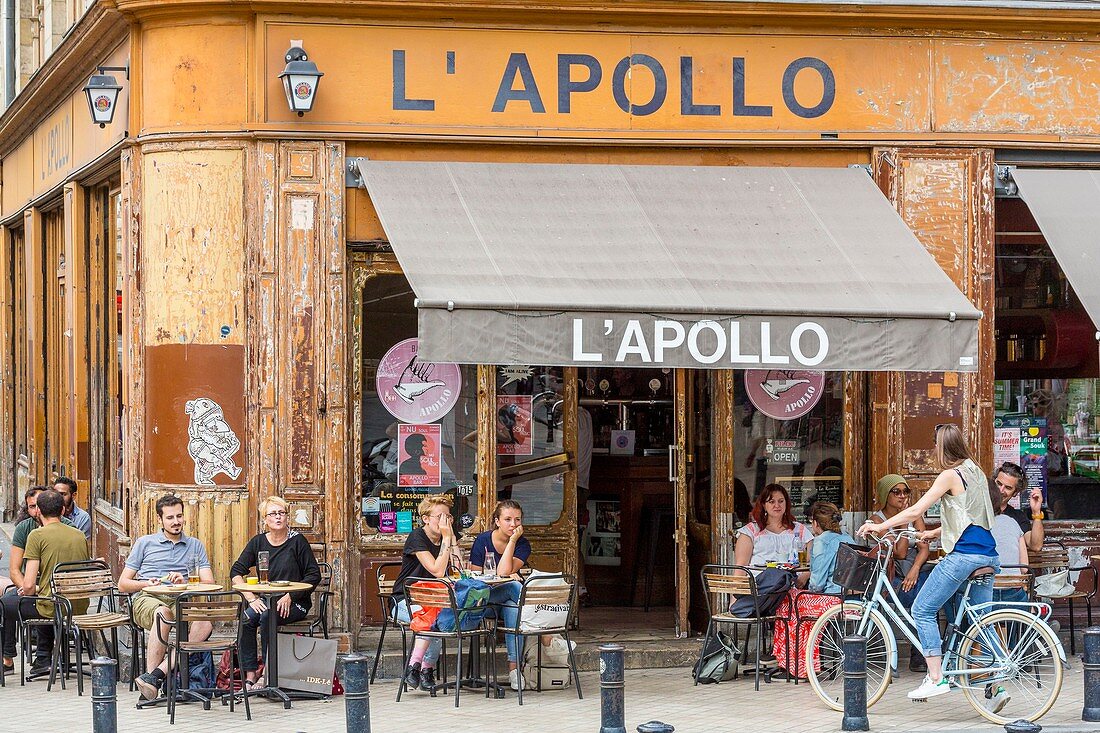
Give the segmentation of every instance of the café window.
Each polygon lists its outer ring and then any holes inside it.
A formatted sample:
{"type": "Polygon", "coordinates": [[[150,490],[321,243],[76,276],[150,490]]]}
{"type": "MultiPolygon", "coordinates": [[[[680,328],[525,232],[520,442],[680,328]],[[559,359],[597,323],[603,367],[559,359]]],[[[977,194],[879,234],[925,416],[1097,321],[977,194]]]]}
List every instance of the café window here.
{"type": "Polygon", "coordinates": [[[1100,370],[1094,334],[1096,330],[1023,199],[999,197],[996,210],[995,266],[995,431],[994,466],[1008,460],[1023,466],[1030,487],[1042,490],[1049,519],[1092,519],[1100,517],[1100,370]]]}
{"type": "Polygon", "coordinates": [[[552,524],[561,516],[564,506],[564,479],[569,463],[563,447],[563,371],[560,367],[497,366],[495,425],[498,480],[498,498],[515,500],[522,506],[524,523],[531,526],[552,524]]]}
{"type": "Polygon", "coordinates": [[[767,486],[776,482],[789,491],[795,518],[804,520],[812,503],[819,500],[833,502],[843,509],[843,479],[844,373],[779,370],[744,370],[736,372],[734,381],[735,451],[735,470],[734,491],[735,507],[745,507],[767,486]]]}
{"type": "Polygon", "coordinates": [[[416,508],[424,497],[445,492],[453,496],[456,528],[469,529],[477,517],[476,466],[477,424],[477,368],[473,366],[431,362],[420,358],[414,295],[405,277],[399,273],[376,273],[364,281],[359,314],[361,355],[361,437],[360,516],[363,533],[405,535],[421,524],[416,508]]]}

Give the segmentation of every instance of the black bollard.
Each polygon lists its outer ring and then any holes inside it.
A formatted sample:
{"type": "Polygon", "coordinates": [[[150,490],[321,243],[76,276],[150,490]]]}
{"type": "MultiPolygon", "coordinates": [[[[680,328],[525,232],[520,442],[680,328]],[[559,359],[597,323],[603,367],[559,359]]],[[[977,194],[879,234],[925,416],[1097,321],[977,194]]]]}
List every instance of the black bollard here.
{"type": "Polygon", "coordinates": [[[1084,631],[1084,651],[1083,660],[1084,700],[1082,716],[1082,720],[1088,722],[1100,722],[1100,627],[1093,626],[1084,631]]]}
{"type": "Polygon", "coordinates": [[[1006,733],[1040,733],[1042,726],[1025,719],[1021,719],[1004,725],[1006,733]]]}
{"type": "Polygon", "coordinates": [[[618,644],[610,643],[599,646],[600,659],[601,721],[600,733],[626,733],[624,698],[625,689],[624,672],[624,647],[618,644]]]}
{"type": "Polygon", "coordinates": [[[369,671],[370,657],[354,652],[340,657],[342,661],[347,733],[370,733],[371,729],[369,701],[369,671]]]}
{"type": "Polygon", "coordinates": [[[843,638],[844,712],[842,723],[842,731],[869,731],[869,722],[867,714],[866,669],[867,642],[864,636],[847,636],[843,638]]]}
{"type": "Polygon", "coordinates": [[[116,686],[117,662],[113,659],[101,656],[91,661],[92,673],[92,713],[93,717],[92,726],[93,733],[117,733],[117,701],[116,686]]]}
{"type": "Polygon", "coordinates": [[[637,729],[638,733],[674,733],[675,729],[674,726],[655,720],[639,725],[637,729]]]}

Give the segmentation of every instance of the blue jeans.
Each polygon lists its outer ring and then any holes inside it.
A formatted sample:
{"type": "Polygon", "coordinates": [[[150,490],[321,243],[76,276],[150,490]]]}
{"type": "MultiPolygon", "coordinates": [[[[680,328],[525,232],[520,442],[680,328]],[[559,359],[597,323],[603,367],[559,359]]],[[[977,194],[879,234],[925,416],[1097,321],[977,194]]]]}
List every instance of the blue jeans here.
{"type": "MultiPolygon", "coordinates": [[[[424,655],[422,665],[428,667],[435,667],[437,661],[440,655],[442,644],[442,639],[438,638],[431,638],[424,655]]],[[[411,621],[411,616],[408,604],[406,599],[403,598],[396,603],[394,611],[394,619],[406,624],[411,621]]]]}
{"type": "MultiPolygon", "coordinates": [[[[938,657],[942,655],[942,638],[937,618],[939,610],[960,590],[964,587],[971,573],[982,567],[990,567],[999,571],[999,559],[996,555],[990,556],[964,554],[953,552],[940,560],[929,576],[913,603],[912,612],[923,654],[927,657],[938,657]]],[[[969,600],[970,605],[992,601],[992,574],[979,581],[971,585],[969,600]]],[[[950,618],[948,623],[953,623],[954,619],[950,618]]]]}
{"type": "MultiPolygon", "coordinates": [[[[489,597],[490,604],[494,604],[493,608],[507,628],[516,628],[519,613],[518,602],[522,587],[520,583],[516,581],[503,584],[492,588],[489,597]]],[[[518,637],[514,634],[505,633],[505,640],[508,662],[518,663],[518,637]]]]}

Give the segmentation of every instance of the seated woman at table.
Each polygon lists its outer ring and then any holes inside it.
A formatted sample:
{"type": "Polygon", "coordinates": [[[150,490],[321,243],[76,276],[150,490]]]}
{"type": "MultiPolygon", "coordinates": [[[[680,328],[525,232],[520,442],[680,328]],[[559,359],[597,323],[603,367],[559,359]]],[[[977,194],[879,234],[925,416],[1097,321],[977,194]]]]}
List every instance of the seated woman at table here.
{"type": "MultiPolygon", "coordinates": [[[[268,552],[268,580],[281,580],[305,583],[315,587],[321,580],[321,572],[308,541],[303,535],[288,528],[288,503],[280,497],[272,495],[259,504],[259,514],[267,529],[252,538],[232,566],[230,573],[234,585],[243,584],[250,568],[257,567],[259,552],[268,552]]],[[[257,673],[258,668],[256,630],[260,630],[263,657],[267,659],[269,602],[275,605],[277,626],[294,623],[305,619],[312,605],[312,589],[270,597],[266,600],[251,592],[243,592],[247,605],[242,619],[240,645],[241,661],[246,687],[262,684],[257,673]]]]}
{"type": "MultiPolygon", "coordinates": [[[[752,566],[754,575],[758,573],[770,562],[788,563],[797,561],[798,551],[811,548],[813,538],[809,528],[794,519],[789,494],[783,486],[778,484],[768,484],[757,497],[751,515],[751,521],[738,530],[735,548],[735,564],[752,566]]],[[[809,578],[808,573],[801,573],[797,585],[804,587],[809,578]]]]}
{"type": "MultiPolygon", "coordinates": [[[[408,578],[445,578],[452,562],[461,564],[461,555],[451,513],[453,499],[450,495],[440,494],[426,497],[418,504],[418,512],[423,526],[412,530],[405,542],[402,555],[402,565],[396,578],[393,590],[395,620],[408,625],[411,620],[411,613],[405,594],[405,583],[408,578]]],[[[434,669],[440,654],[442,639],[421,637],[416,639],[403,679],[408,689],[431,691],[435,684],[434,669]]]]}
{"type": "Polygon", "coordinates": [[[805,664],[806,644],[815,621],[832,606],[841,602],[839,597],[825,594],[841,593],[842,588],[831,581],[840,542],[854,543],[852,536],[841,532],[841,511],[835,504],[828,502],[816,502],[810,506],[811,530],[814,536],[810,556],[810,580],[806,591],[792,589],[780,603],[775,613],[784,622],[773,625],[773,653],[779,664],[795,677],[806,678],[805,664]]]}
{"type": "Polygon", "coordinates": [[[810,577],[807,589],[814,592],[834,594],[842,592],[842,588],[831,579],[836,565],[837,552],[841,543],[855,544],[855,540],[848,534],[841,531],[842,514],[839,508],[831,502],[815,502],[810,508],[811,528],[814,538],[810,560],[810,577]]]}
{"type": "MultiPolygon", "coordinates": [[[[482,571],[487,556],[493,557],[497,575],[502,577],[516,574],[526,564],[532,549],[529,540],[523,536],[523,510],[519,503],[508,498],[497,503],[491,521],[494,529],[478,534],[471,549],[469,561],[473,570],[482,571]]],[[[507,627],[515,628],[518,616],[518,603],[522,586],[519,581],[494,586],[491,591],[489,601],[499,606],[502,620],[507,627]]],[[[513,634],[504,634],[508,658],[510,687],[517,691],[521,682],[518,666],[518,638],[513,634]]]]}

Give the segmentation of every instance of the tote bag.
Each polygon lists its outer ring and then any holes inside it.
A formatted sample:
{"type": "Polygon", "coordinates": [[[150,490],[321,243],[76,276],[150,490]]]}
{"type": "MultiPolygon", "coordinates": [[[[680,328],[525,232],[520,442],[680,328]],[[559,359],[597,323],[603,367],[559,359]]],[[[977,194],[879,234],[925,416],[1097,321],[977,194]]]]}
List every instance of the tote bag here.
{"type": "Polygon", "coordinates": [[[333,693],[336,659],[338,642],[334,639],[327,639],[278,633],[278,685],[284,688],[312,692],[329,695],[333,693]]]}
{"type": "MultiPolygon", "coordinates": [[[[568,622],[570,608],[568,604],[541,604],[527,604],[521,609],[520,628],[524,631],[535,631],[547,629],[563,629],[568,622]]],[[[557,574],[533,571],[527,580],[527,587],[532,588],[542,588],[567,587],[568,585],[564,579],[556,577],[539,580],[543,576],[553,576],[557,574]]]]}

